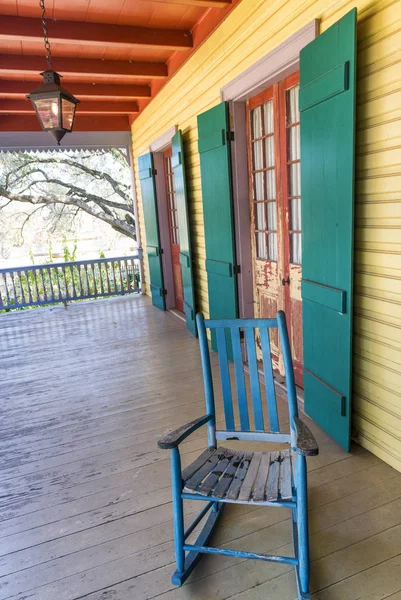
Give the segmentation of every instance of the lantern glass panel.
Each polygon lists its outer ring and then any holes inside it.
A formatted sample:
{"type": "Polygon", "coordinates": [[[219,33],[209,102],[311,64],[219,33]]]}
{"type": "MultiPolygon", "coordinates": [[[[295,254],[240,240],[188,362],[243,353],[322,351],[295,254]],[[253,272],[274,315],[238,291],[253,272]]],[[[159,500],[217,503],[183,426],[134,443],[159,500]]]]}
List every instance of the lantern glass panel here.
{"type": "Polygon", "coordinates": [[[62,126],[64,129],[71,130],[73,125],[74,116],[76,107],[75,103],[72,102],[64,98],[61,99],[62,105],[62,126]]]}
{"type": "Polygon", "coordinates": [[[54,97],[52,98],[48,98],[38,99],[34,100],[35,105],[43,127],[45,129],[57,128],[59,125],[59,106],[58,97],[54,97]]]}

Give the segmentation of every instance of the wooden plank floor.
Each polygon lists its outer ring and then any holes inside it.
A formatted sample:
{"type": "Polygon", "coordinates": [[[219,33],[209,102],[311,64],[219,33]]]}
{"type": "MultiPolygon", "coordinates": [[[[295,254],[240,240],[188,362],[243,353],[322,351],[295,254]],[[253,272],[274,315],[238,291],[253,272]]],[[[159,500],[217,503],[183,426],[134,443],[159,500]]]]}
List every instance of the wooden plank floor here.
{"type": "MultiPolygon", "coordinates": [[[[128,297],[0,315],[0,396],[1,400],[0,459],[0,597],[22,600],[140,600],[295,600],[296,594],[293,570],[288,566],[210,556],[203,558],[196,571],[181,589],[173,588],[170,580],[174,567],[170,494],[169,454],[155,446],[159,435],[205,412],[197,342],[187,333],[182,322],[170,314],[154,310],[146,297],[128,297]]],[[[349,456],[312,423],[322,454],[309,460],[310,516],[313,597],[323,600],[401,600],[401,475],[356,445],[349,456]]],[[[289,514],[281,509],[227,506],[213,543],[246,550],[291,553],[289,514]]],[[[198,432],[182,446],[184,466],[194,459],[205,446],[204,432],[198,432]]],[[[193,502],[186,506],[188,516],[200,507],[193,502]]],[[[285,404],[280,401],[279,413],[285,423],[285,404]]]]}

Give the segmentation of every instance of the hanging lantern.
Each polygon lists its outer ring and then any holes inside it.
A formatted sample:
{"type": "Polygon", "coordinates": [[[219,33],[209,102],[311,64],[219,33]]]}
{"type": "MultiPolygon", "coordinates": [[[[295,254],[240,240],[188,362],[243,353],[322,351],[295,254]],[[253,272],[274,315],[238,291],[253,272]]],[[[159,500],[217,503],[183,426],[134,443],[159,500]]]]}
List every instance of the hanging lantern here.
{"type": "Polygon", "coordinates": [[[50,134],[54,138],[58,145],[65,134],[72,131],[76,111],[76,107],[79,102],[76,98],[60,85],[60,80],[61,76],[51,68],[51,49],[48,37],[48,28],[47,24],[44,0],[40,0],[40,6],[42,10],[42,23],[44,34],[45,48],[47,53],[46,57],[49,69],[40,74],[44,77],[44,83],[27,96],[31,101],[40,122],[42,129],[50,134]]]}

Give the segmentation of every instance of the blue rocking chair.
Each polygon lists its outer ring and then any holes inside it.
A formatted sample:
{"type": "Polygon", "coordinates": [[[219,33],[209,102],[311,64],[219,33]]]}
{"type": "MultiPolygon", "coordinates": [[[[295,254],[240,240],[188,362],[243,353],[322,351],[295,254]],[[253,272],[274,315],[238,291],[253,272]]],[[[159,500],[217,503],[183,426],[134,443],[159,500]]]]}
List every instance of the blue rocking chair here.
{"type": "Polygon", "coordinates": [[[307,426],[299,419],[292,361],[284,312],[280,311],[275,319],[205,320],[202,314],[197,315],[207,414],[168,434],[157,442],[160,448],[171,449],[172,496],[173,500],[176,570],[172,578],[173,584],[180,585],[187,579],[203,553],[249,558],[295,565],[299,600],[309,599],[309,559],[306,455],[318,455],[318,446],[307,426]],[[233,503],[292,508],[294,557],[278,556],[211,547],[207,545],[226,503],[233,503]],[[270,348],[269,329],[278,328],[285,369],[290,427],[290,434],[280,432],[270,348]],[[226,430],[216,430],[214,393],[206,328],[211,329],[217,344],[226,426],[226,430]],[[208,448],[190,465],[182,471],[178,444],[203,425],[208,427],[208,448]],[[290,448],[273,452],[246,452],[217,447],[217,440],[263,441],[289,444],[290,448]],[[255,330],[259,330],[259,337],[263,358],[263,367],[267,401],[269,428],[265,427],[256,351],[255,330]],[[241,347],[241,331],[244,332],[250,378],[254,428],[250,425],[241,347]],[[184,529],[183,503],[185,499],[205,501],[206,505],[188,528],[184,529]],[[239,426],[236,425],[231,388],[228,357],[231,352],[233,357],[238,403],[239,426]],[[185,541],[210,510],[209,515],[194,545],[185,541]],[[292,467],[293,453],[296,453],[295,478],[292,467]]]}

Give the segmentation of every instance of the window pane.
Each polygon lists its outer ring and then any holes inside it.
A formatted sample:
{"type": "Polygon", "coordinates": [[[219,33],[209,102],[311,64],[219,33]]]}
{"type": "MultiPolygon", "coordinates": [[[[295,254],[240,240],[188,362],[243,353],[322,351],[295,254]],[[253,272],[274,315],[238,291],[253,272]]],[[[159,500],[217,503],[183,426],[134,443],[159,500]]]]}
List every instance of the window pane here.
{"type": "Polygon", "coordinates": [[[266,167],[274,167],[275,165],[274,139],[274,136],[270,136],[264,139],[265,145],[265,146],[266,167]]]}
{"type": "Polygon", "coordinates": [[[288,161],[300,160],[300,125],[296,125],[289,128],[288,131],[288,161]]]}
{"type": "Polygon", "coordinates": [[[301,196],[300,173],[300,163],[289,164],[289,180],[290,196],[301,196]]]}
{"type": "Polygon", "coordinates": [[[264,174],[263,172],[259,172],[254,174],[254,200],[265,200],[264,185],[264,174]]]}
{"type": "Polygon", "coordinates": [[[299,114],[299,101],[298,103],[299,95],[299,85],[298,85],[286,91],[287,111],[287,125],[294,123],[299,122],[300,119],[299,114]]]}
{"type": "Polygon", "coordinates": [[[71,130],[72,128],[73,120],[75,112],[75,104],[63,98],[61,99],[62,105],[62,112],[63,128],[71,130]]]}
{"type": "Polygon", "coordinates": [[[277,233],[269,233],[268,236],[268,249],[269,259],[273,261],[277,261],[277,254],[278,256],[277,247],[277,233]]]}
{"type": "Polygon", "coordinates": [[[300,233],[292,233],[290,238],[291,244],[291,264],[302,264],[302,238],[300,233]]]}
{"type": "Polygon", "coordinates": [[[276,198],[276,187],[275,170],[271,170],[266,172],[267,186],[267,199],[270,200],[275,200],[276,198]]]}
{"type": "Polygon", "coordinates": [[[269,134],[274,133],[274,129],[273,106],[273,100],[269,101],[263,105],[264,125],[264,133],[265,135],[269,134]]]}
{"type": "Polygon", "coordinates": [[[263,169],[263,142],[264,141],[260,140],[258,141],[253,143],[253,168],[254,170],[258,170],[263,169]]]}
{"type": "Polygon", "coordinates": [[[257,257],[259,258],[266,259],[268,258],[267,254],[266,241],[266,234],[262,233],[256,233],[256,245],[257,257]]]}
{"type": "Polygon", "coordinates": [[[172,228],[176,227],[175,216],[175,212],[172,208],[170,211],[171,228],[172,226],[172,228]]]}
{"type": "Polygon", "coordinates": [[[276,231],[277,229],[277,217],[276,202],[271,202],[267,203],[267,228],[271,231],[276,231]]]}
{"type": "Polygon", "coordinates": [[[262,123],[261,108],[260,106],[252,110],[252,135],[253,139],[254,139],[262,137],[262,123]]]}
{"type": "Polygon", "coordinates": [[[301,231],[301,201],[298,197],[297,199],[290,199],[290,229],[295,230],[301,231]]]}
{"type": "Polygon", "coordinates": [[[44,128],[54,128],[58,126],[59,120],[59,109],[58,98],[52,98],[48,99],[39,99],[34,101],[38,113],[42,122],[44,128]]]}
{"type": "Polygon", "coordinates": [[[266,228],[266,212],[265,214],[266,207],[265,209],[266,205],[265,203],[256,203],[255,206],[255,221],[256,229],[259,230],[265,230],[266,228]]]}

